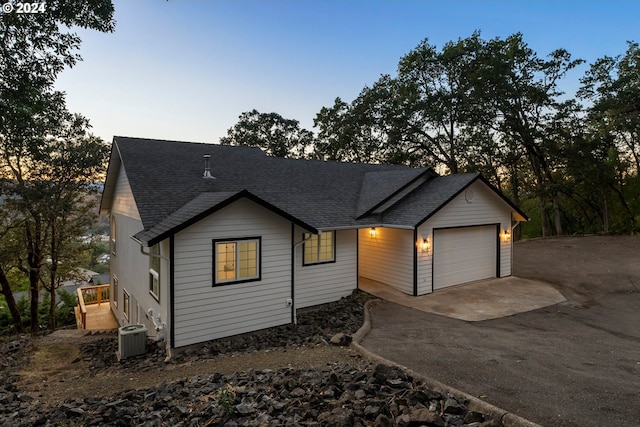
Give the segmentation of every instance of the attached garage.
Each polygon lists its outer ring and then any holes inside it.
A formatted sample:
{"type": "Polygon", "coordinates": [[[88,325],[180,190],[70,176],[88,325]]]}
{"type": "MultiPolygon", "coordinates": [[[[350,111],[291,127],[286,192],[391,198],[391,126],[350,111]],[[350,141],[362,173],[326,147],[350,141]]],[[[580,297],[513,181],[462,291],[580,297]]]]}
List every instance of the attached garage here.
{"type": "Polygon", "coordinates": [[[406,294],[419,296],[452,286],[489,278],[510,276],[512,272],[512,251],[511,230],[518,222],[526,220],[525,216],[481,177],[462,175],[434,179],[427,185],[413,192],[402,202],[387,210],[385,214],[388,223],[373,229],[360,229],[358,235],[358,276],[387,285],[406,294]],[[400,213],[404,203],[420,209],[423,215],[411,217],[400,213]]]}
{"type": "Polygon", "coordinates": [[[499,225],[485,225],[456,228],[437,229],[433,230],[433,288],[436,290],[477,280],[496,277],[499,270],[497,263],[497,253],[499,230],[499,225]]]}

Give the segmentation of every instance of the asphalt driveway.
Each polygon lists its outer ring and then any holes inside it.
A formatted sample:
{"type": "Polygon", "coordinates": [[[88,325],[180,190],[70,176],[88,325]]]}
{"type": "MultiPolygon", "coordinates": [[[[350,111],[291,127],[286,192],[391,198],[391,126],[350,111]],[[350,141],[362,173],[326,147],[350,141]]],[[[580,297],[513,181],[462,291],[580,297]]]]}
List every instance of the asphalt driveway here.
{"type": "Polygon", "coordinates": [[[515,259],[514,274],[520,277],[542,280],[550,283],[568,300],[549,307],[492,320],[469,322],[426,312],[387,302],[372,309],[372,329],[361,344],[370,351],[544,426],[640,426],[640,237],[599,237],[595,236],[538,240],[516,243],[514,251],[515,259]]]}

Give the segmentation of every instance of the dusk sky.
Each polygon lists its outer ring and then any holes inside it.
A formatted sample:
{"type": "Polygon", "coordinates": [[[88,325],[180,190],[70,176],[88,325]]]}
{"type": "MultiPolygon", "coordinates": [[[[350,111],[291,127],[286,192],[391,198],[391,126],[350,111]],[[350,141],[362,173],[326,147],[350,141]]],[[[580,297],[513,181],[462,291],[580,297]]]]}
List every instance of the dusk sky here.
{"type": "MultiPolygon", "coordinates": [[[[217,143],[244,111],[276,112],[287,118],[298,119],[303,127],[312,130],[314,117],[323,106],[330,106],[337,96],[350,103],[366,85],[372,85],[382,73],[395,74],[399,59],[426,38],[439,48],[448,41],[465,38],[478,29],[483,38],[505,37],[520,31],[528,45],[542,57],[557,48],[565,48],[575,57],[591,62],[605,55],[613,56],[625,53],[627,40],[640,41],[640,1],[515,1],[375,1],[353,0],[331,1],[153,0],[143,1],[115,0],[117,26],[113,34],[78,30],[83,41],[80,52],[84,61],[61,75],[57,87],[66,92],[68,108],[89,118],[95,134],[110,142],[114,135],[217,143]]],[[[586,63],[573,71],[562,84],[566,92],[572,96],[579,85],[578,80],[588,67],[586,63]]]]}

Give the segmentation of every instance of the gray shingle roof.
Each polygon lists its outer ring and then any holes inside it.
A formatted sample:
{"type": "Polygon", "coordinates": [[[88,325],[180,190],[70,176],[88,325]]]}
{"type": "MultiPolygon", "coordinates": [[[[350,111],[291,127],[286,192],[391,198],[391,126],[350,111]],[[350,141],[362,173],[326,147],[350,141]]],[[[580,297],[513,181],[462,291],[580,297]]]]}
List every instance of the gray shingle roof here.
{"type": "Polygon", "coordinates": [[[204,214],[211,209],[218,207],[225,202],[231,200],[241,192],[205,192],[200,194],[183,206],[149,229],[136,234],[135,237],[142,241],[150,241],[163,234],[176,229],[187,222],[204,214]]]}
{"type": "MultiPolygon", "coordinates": [[[[144,228],[136,237],[142,241],[152,244],[241,197],[247,197],[310,230],[349,227],[386,223],[413,227],[430,212],[438,209],[465,185],[477,178],[477,174],[431,178],[379,215],[359,216],[376,208],[421,176],[438,176],[429,168],[411,168],[404,166],[332,162],[269,157],[256,148],[119,137],[115,137],[113,146],[120,158],[128,179],[144,228]],[[215,179],[203,179],[205,153],[211,155],[211,172],[215,179]]],[[[115,177],[107,176],[107,184],[115,177]]]]}
{"type": "Polygon", "coordinates": [[[361,217],[387,200],[400,189],[424,173],[424,169],[405,169],[401,170],[368,172],[364,174],[360,191],[356,215],[357,217],[361,217]]]}
{"type": "Polygon", "coordinates": [[[477,174],[459,174],[433,178],[408,195],[402,200],[383,213],[382,221],[386,224],[391,225],[403,225],[408,224],[414,226],[418,225],[437,211],[481,176],[477,174]]]}

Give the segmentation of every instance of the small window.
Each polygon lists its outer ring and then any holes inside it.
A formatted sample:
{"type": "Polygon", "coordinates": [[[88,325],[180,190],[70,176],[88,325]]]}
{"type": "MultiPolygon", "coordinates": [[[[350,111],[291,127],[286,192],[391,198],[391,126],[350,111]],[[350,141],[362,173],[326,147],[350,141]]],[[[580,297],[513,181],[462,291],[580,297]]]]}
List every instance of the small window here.
{"type": "Polygon", "coordinates": [[[116,233],[117,229],[116,224],[116,220],[115,215],[111,215],[110,226],[110,246],[111,254],[115,256],[116,254],[116,233]]]}
{"type": "Polygon", "coordinates": [[[303,237],[305,240],[303,253],[303,265],[307,265],[324,263],[335,262],[335,231],[327,231],[320,234],[321,235],[305,233],[303,237]]]}
{"type": "Polygon", "coordinates": [[[150,266],[149,271],[149,292],[159,303],[160,299],[160,249],[159,244],[150,247],[149,254],[149,262],[150,266]]]}
{"type": "Polygon", "coordinates": [[[125,289],[124,291],[123,289],[123,313],[128,322],[129,318],[130,320],[130,296],[125,289]]]}
{"type": "Polygon", "coordinates": [[[118,286],[118,279],[114,274],[112,278],[113,290],[113,301],[116,307],[118,306],[118,291],[119,293],[118,286]]]}
{"type": "Polygon", "coordinates": [[[260,259],[261,243],[261,238],[252,238],[233,240],[213,240],[214,264],[214,285],[226,284],[258,280],[260,280],[261,266],[260,259]]]}

